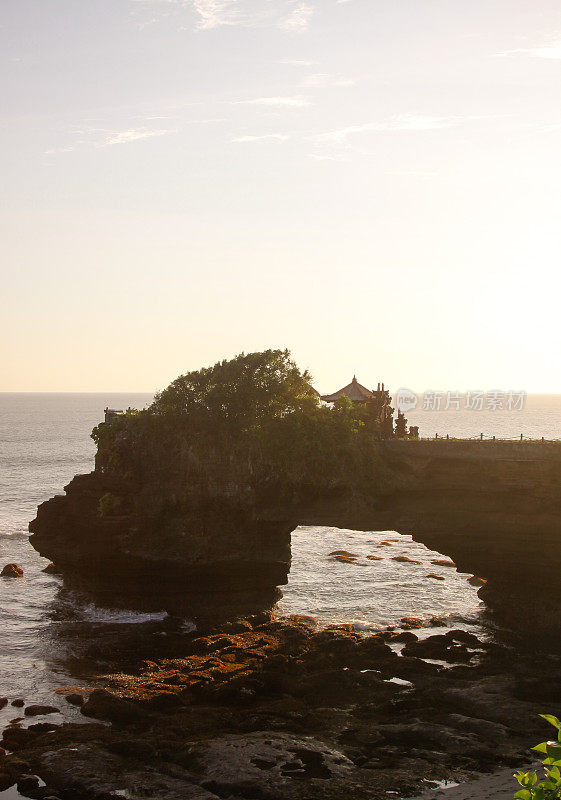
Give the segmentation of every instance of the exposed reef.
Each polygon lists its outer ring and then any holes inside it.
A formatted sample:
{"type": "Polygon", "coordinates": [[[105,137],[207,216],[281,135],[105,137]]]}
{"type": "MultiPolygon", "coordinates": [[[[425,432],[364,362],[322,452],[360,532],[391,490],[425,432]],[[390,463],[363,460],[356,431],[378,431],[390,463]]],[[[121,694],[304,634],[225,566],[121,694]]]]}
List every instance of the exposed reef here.
{"type": "Polygon", "coordinates": [[[511,648],[479,640],[461,629],[421,640],[411,631],[382,631],[373,636],[362,636],[346,624],[317,632],[299,618],[276,618],[264,613],[185,636],[171,634],[160,644],[160,655],[142,660],[130,671],[97,675],[92,685],[76,687],[70,697],[86,695],[82,710],[89,724],[55,724],[50,717],[24,728],[17,719],[4,730],[0,750],[0,789],[27,785],[26,797],[68,800],[108,800],[120,798],[164,800],[231,798],[235,800],[325,800],[352,796],[360,800],[379,800],[392,791],[400,796],[414,795],[444,779],[460,781],[502,767],[522,767],[530,754],[527,748],[539,739],[546,724],[536,715],[545,708],[559,714],[556,692],[558,663],[542,656],[538,680],[535,655],[513,660],[511,648]],[[31,784],[32,775],[38,775],[47,785],[31,784]]]}

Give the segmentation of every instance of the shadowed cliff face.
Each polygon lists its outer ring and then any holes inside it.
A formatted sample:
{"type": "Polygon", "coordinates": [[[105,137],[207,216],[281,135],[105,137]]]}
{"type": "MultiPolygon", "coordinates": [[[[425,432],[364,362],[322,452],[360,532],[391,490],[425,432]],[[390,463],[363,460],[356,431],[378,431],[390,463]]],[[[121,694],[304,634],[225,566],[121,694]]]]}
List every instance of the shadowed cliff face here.
{"type": "Polygon", "coordinates": [[[481,594],[493,612],[506,622],[526,626],[543,617],[544,609],[556,610],[561,599],[561,447],[538,443],[421,442],[395,441],[376,443],[377,474],[358,485],[324,477],[323,482],[290,481],[267,465],[239,458],[233,453],[212,453],[202,460],[190,456],[184,470],[170,474],[145,471],[141,479],[126,479],[100,468],[88,475],[78,476],[66,487],[66,494],[42,504],[31,526],[33,547],[55,562],[69,580],[80,581],[99,592],[147,607],[189,608],[192,614],[232,614],[273,603],[277,587],[285,583],[290,567],[290,532],[299,524],[327,525],[366,530],[392,530],[412,534],[418,541],[453,558],[459,569],[487,579],[481,594]]]}

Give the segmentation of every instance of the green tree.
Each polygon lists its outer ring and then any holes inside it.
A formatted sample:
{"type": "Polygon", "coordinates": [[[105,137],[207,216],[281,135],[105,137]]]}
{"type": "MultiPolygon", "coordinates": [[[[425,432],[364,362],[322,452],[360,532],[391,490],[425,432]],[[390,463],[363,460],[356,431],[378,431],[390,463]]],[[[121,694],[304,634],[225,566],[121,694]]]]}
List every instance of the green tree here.
{"type": "Polygon", "coordinates": [[[213,430],[232,434],[247,432],[257,427],[265,421],[317,406],[318,400],[310,385],[311,375],[306,371],[302,372],[292,359],[289,350],[267,350],[262,352],[237,355],[234,359],[221,361],[210,367],[188,373],[177,378],[164,390],[156,395],[150,411],[157,415],[172,415],[183,418],[194,429],[213,430]]]}

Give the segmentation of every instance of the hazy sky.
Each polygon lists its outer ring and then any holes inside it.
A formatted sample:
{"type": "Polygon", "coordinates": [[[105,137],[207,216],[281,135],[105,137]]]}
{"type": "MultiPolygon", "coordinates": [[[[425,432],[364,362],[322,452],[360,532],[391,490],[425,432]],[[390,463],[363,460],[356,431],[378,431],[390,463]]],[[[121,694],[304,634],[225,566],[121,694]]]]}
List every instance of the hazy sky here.
{"type": "Polygon", "coordinates": [[[557,0],[0,0],[1,138],[0,220],[2,243],[0,390],[154,390],[181,373],[239,352],[286,346],[314,374],[319,390],[334,391],[356,374],[363,383],[427,389],[518,389],[561,392],[561,6],[557,0]]]}

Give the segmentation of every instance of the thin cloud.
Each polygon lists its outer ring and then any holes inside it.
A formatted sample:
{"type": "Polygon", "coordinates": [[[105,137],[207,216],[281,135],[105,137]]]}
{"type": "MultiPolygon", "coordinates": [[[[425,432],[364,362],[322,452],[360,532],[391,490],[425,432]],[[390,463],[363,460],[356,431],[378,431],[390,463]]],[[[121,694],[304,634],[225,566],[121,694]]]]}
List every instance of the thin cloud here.
{"type": "Polygon", "coordinates": [[[127,144],[139,140],[165,135],[176,132],[171,130],[154,130],[150,131],[146,130],[141,130],[130,129],[116,132],[101,142],[96,145],[99,147],[104,147],[121,144],[127,144]]]}
{"type": "Polygon", "coordinates": [[[279,25],[286,30],[296,32],[302,32],[306,30],[315,11],[314,5],[304,2],[295,2],[288,15],[280,21],[279,25]]]}
{"type": "Polygon", "coordinates": [[[300,95],[296,95],[292,96],[283,96],[263,97],[246,100],[236,101],[232,104],[237,105],[253,105],[274,108],[300,108],[310,105],[309,100],[307,97],[300,95]]]}
{"type": "Polygon", "coordinates": [[[197,25],[198,29],[210,29],[225,25],[231,25],[244,24],[244,18],[241,13],[238,0],[193,0],[193,6],[199,17],[199,21],[197,25]]]}
{"type": "MultiPolygon", "coordinates": [[[[245,27],[274,26],[293,32],[302,32],[307,28],[316,8],[311,3],[304,0],[269,0],[265,2],[261,0],[190,0],[191,6],[198,16],[196,28],[200,30],[213,29],[222,26],[241,26],[245,27]]],[[[178,4],[186,6],[186,0],[178,0],[178,4]]]]}
{"type": "Polygon", "coordinates": [[[374,122],[351,126],[316,135],[317,141],[330,142],[343,142],[350,136],[367,132],[408,131],[427,131],[444,129],[456,126],[460,120],[456,117],[442,117],[424,116],[404,115],[382,122],[374,122]]]}
{"type": "Polygon", "coordinates": [[[345,161],[347,160],[343,155],[339,154],[338,155],[332,154],[324,154],[310,153],[309,158],[319,161],[345,161]]]}
{"type": "Polygon", "coordinates": [[[309,75],[302,79],[301,85],[308,88],[341,87],[347,87],[355,85],[355,80],[344,78],[326,73],[315,73],[317,74],[309,75]]]}
{"type": "Polygon", "coordinates": [[[499,57],[503,57],[521,55],[545,59],[553,59],[557,60],[561,59],[561,39],[545,45],[531,48],[520,48],[506,51],[495,54],[499,57]]]}
{"type": "Polygon", "coordinates": [[[288,60],[281,60],[276,62],[283,65],[287,65],[297,67],[308,67],[316,65],[318,62],[310,60],[286,59],[288,60]]]}
{"type": "Polygon", "coordinates": [[[52,155],[61,153],[72,152],[75,148],[71,146],[66,147],[54,148],[44,151],[45,156],[46,155],[52,155]]]}
{"type": "Polygon", "coordinates": [[[72,144],[44,151],[49,155],[68,152],[83,148],[101,148],[129,144],[133,142],[175,133],[177,129],[169,129],[151,130],[144,128],[131,128],[120,130],[114,130],[99,128],[76,128],[73,132],[74,136],[79,136],[72,144]]]}
{"type": "Polygon", "coordinates": [[[288,140],[290,138],[287,134],[275,133],[270,134],[256,135],[247,135],[234,138],[232,141],[236,143],[246,143],[270,141],[277,141],[279,142],[288,140]]]}

